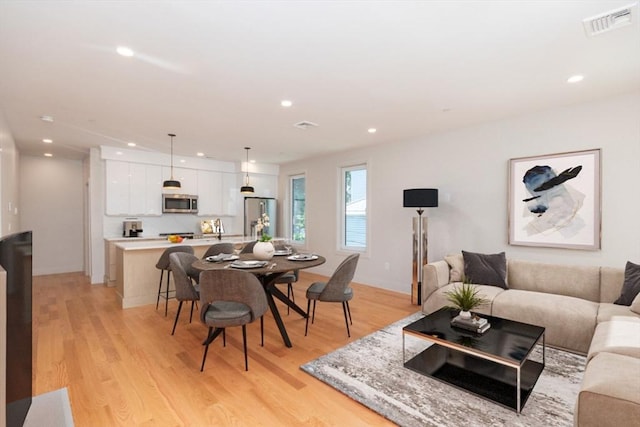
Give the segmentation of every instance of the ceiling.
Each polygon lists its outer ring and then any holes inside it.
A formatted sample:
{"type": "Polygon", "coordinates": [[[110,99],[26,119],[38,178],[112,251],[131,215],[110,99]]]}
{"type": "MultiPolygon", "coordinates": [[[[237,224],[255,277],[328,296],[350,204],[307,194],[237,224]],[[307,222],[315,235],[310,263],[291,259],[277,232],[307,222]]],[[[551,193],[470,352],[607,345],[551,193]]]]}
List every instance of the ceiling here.
{"type": "Polygon", "coordinates": [[[245,145],[252,147],[251,158],[263,163],[281,163],[374,144],[391,144],[450,129],[562,105],[571,105],[640,89],[640,35],[637,3],[629,1],[202,1],[0,1],[0,106],[20,152],[40,156],[46,151],[57,157],[76,159],[86,156],[90,147],[104,145],[123,147],[135,142],[138,149],[170,153],[169,133],[175,133],[174,153],[194,157],[198,151],[218,160],[243,161],[245,145]],[[587,37],[582,20],[633,3],[633,23],[593,37],[587,37]],[[133,57],[118,56],[115,47],[125,45],[136,51],[133,57]],[[567,78],[575,74],[585,75],[582,82],[568,85],[567,78]],[[293,125],[306,120],[319,126],[303,130],[293,125]],[[286,98],[294,103],[287,109],[279,104],[286,98]],[[41,116],[52,116],[53,122],[42,121],[41,116]]]}

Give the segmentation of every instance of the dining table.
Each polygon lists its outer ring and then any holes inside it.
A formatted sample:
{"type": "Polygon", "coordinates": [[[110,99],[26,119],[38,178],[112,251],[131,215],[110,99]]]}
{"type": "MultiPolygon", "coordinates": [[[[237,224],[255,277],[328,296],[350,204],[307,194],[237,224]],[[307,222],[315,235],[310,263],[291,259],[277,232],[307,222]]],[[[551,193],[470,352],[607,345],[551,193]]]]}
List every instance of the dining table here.
{"type": "Polygon", "coordinates": [[[277,279],[286,273],[295,270],[300,270],[315,267],[326,262],[325,258],[317,254],[284,253],[280,256],[276,250],[276,256],[263,263],[258,263],[253,253],[240,254],[227,257],[212,257],[195,261],[191,266],[199,271],[229,269],[240,269],[253,274],[259,279],[264,288],[268,304],[284,342],[287,347],[293,347],[275,300],[278,299],[304,318],[308,317],[306,312],[276,286],[277,279]]]}

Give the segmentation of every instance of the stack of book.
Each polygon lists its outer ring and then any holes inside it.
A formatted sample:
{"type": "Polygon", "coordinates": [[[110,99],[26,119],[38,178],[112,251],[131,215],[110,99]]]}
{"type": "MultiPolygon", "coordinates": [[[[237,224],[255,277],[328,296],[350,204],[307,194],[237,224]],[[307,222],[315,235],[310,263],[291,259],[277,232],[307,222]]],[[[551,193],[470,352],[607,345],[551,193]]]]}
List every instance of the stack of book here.
{"type": "Polygon", "coordinates": [[[459,315],[450,321],[453,326],[467,330],[476,333],[483,333],[490,328],[490,324],[487,319],[474,316],[470,318],[463,318],[459,315]]]}

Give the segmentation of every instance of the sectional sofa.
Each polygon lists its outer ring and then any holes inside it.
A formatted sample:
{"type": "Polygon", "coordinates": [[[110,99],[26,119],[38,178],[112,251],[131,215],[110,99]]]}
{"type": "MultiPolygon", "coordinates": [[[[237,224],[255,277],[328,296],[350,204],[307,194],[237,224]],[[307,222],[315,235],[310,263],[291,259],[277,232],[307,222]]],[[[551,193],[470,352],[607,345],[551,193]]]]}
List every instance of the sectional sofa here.
{"type": "MultiPolygon", "coordinates": [[[[614,304],[621,296],[626,270],[608,267],[559,265],[517,260],[503,260],[504,266],[493,269],[486,280],[493,284],[477,283],[483,280],[469,280],[466,274],[471,267],[467,261],[474,259],[467,253],[448,256],[443,260],[430,263],[423,267],[422,312],[429,314],[448,304],[445,293],[466,280],[476,284],[481,294],[490,302],[478,308],[476,312],[546,327],[545,340],[548,345],[565,350],[587,355],[587,363],[575,413],[575,425],[580,426],[607,426],[640,425],[640,308],[640,295],[631,306],[614,304]]],[[[480,260],[481,267],[490,267],[505,254],[496,254],[480,260]]],[[[474,272],[474,277],[482,277],[474,272]]]]}

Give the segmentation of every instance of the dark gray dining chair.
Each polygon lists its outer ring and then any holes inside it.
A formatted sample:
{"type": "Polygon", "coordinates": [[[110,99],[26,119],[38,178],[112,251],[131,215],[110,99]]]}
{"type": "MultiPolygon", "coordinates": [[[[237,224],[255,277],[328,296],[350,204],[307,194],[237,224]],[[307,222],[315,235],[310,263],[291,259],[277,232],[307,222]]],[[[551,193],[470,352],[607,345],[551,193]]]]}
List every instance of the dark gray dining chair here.
{"type": "Polygon", "coordinates": [[[167,316],[168,303],[170,290],[170,277],[171,271],[169,259],[169,255],[174,252],[182,252],[192,254],[194,254],[193,246],[184,245],[180,246],[173,246],[166,249],[161,255],[155,267],[161,271],[157,298],[156,309],[158,309],[159,301],[161,297],[165,299],[165,316],[167,316]],[[166,279],[166,287],[164,292],[162,288],[162,281],[165,271],[167,272],[166,279]]]}
{"type": "MultiPolygon", "coordinates": [[[[288,298],[295,302],[295,295],[293,291],[293,283],[296,283],[299,279],[299,270],[296,269],[286,273],[277,278],[275,282],[276,285],[281,284],[287,284],[287,298],[288,298]]],[[[289,246],[282,245],[275,245],[275,250],[284,250],[290,247],[291,251],[291,255],[297,251],[295,249],[289,246]]],[[[287,314],[291,313],[290,312],[290,308],[291,307],[287,306],[287,314]]]]}
{"type": "Polygon", "coordinates": [[[218,255],[223,253],[226,254],[234,254],[234,243],[217,243],[210,246],[204,254],[202,258],[206,258],[212,256],[218,255]]]}
{"type": "Polygon", "coordinates": [[[327,282],[314,282],[307,289],[306,296],[308,300],[305,330],[306,337],[308,330],[310,306],[313,300],[312,324],[314,324],[316,301],[335,302],[340,302],[342,304],[348,336],[350,337],[349,323],[352,323],[350,310],[348,302],[353,298],[353,290],[349,285],[353,279],[359,258],[359,254],[352,254],[347,257],[337,268],[327,282]]]}
{"type": "Polygon", "coordinates": [[[171,270],[173,274],[176,291],[175,296],[179,303],[171,335],[174,335],[177,324],[180,314],[183,302],[187,301],[191,301],[191,307],[189,323],[192,321],[194,305],[199,299],[198,285],[194,286],[193,282],[189,273],[191,271],[198,272],[190,266],[199,259],[192,254],[180,252],[172,252],[169,257],[171,270]]]}
{"type": "Polygon", "coordinates": [[[204,270],[200,276],[200,298],[201,308],[200,319],[202,323],[209,327],[207,337],[203,343],[205,346],[201,368],[203,372],[210,342],[223,333],[223,345],[226,345],[225,328],[235,326],[242,326],[245,368],[248,372],[248,364],[246,330],[246,325],[259,318],[261,331],[261,345],[264,346],[264,330],[263,315],[268,308],[268,304],[264,288],[256,276],[248,272],[235,270],[204,270]]]}
{"type": "Polygon", "coordinates": [[[251,253],[253,252],[253,249],[257,241],[253,241],[245,244],[240,253],[242,254],[251,253]]]}

